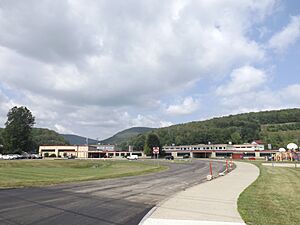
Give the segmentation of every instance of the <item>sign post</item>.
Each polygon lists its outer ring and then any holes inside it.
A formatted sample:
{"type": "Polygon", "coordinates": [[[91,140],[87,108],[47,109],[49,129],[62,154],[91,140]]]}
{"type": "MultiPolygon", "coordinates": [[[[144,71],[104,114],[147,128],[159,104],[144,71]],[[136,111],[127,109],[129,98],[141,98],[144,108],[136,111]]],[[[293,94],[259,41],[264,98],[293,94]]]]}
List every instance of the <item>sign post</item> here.
{"type": "Polygon", "coordinates": [[[159,148],[159,147],[153,147],[153,154],[157,156],[156,157],[158,160],[159,148]]]}
{"type": "Polygon", "coordinates": [[[159,151],[159,147],[153,147],[153,154],[156,155],[156,159],[158,159],[159,151]]]}

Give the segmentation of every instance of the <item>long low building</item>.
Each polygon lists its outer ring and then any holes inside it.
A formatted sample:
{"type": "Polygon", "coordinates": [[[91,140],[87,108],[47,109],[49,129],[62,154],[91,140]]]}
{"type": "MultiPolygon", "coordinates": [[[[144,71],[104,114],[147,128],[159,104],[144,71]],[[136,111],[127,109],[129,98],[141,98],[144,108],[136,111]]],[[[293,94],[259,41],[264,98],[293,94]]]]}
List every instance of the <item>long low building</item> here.
{"type": "MultiPolygon", "coordinates": [[[[171,146],[163,146],[162,151],[167,155],[171,155],[175,158],[181,158],[186,155],[192,158],[232,158],[236,159],[245,158],[253,158],[268,157],[279,151],[277,150],[265,150],[264,145],[253,142],[250,144],[240,144],[236,145],[228,144],[206,144],[171,146]]],[[[108,157],[115,158],[120,158],[129,156],[133,155],[137,155],[140,157],[147,157],[144,153],[140,151],[117,151],[113,145],[75,145],[73,146],[39,146],[39,155],[43,156],[58,157],[64,157],[73,156],[77,158],[104,158],[108,157]]]]}
{"type": "Polygon", "coordinates": [[[175,145],[169,146],[163,146],[163,148],[162,149],[167,152],[167,151],[190,150],[227,150],[232,151],[230,150],[241,151],[260,151],[264,150],[264,145],[260,144],[255,143],[257,142],[253,142],[250,144],[240,144],[236,145],[228,144],[203,144],[191,145],[187,145],[173,146],[175,145]]]}
{"type": "Polygon", "coordinates": [[[273,155],[271,154],[278,152],[278,150],[265,150],[263,144],[259,144],[255,142],[250,143],[252,144],[240,144],[236,145],[230,144],[207,144],[187,145],[183,145],[177,146],[173,145],[169,146],[163,146],[162,150],[167,154],[165,155],[171,155],[175,158],[179,158],[187,155],[193,158],[233,158],[237,159],[244,158],[253,158],[268,157],[273,155]]]}
{"type": "Polygon", "coordinates": [[[145,156],[143,152],[137,151],[139,152],[129,151],[117,151],[112,149],[111,147],[109,148],[100,147],[96,145],[76,145],[72,146],[39,146],[39,155],[45,157],[45,156],[58,157],[64,157],[73,156],[77,158],[95,158],[116,157],[120,157],[120,158],[129,156],[133,155],[137,155],[143,157],[145,156]]]}

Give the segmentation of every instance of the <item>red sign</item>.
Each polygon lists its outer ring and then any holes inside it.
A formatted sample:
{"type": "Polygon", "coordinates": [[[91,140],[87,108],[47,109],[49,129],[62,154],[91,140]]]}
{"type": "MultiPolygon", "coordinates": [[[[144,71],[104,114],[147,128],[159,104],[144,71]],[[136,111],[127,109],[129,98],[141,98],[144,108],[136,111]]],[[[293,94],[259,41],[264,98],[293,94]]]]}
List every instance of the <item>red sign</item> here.
{"type": "Polygon", "coordinates": [[[159,152],[159,147],[153,147],[153,154],[158,154],[159,152]]]}

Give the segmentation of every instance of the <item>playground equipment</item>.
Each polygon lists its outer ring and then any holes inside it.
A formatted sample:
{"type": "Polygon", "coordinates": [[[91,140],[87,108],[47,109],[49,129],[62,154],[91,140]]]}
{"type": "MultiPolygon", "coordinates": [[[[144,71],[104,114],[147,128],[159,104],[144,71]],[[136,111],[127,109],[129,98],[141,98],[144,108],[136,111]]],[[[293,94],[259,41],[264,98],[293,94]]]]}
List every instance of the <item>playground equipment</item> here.
{"type": "Polygon", "coordinates": [[[298,146],[294,143],[290,143],[287,145],[287,149],[292,150],[294,151],[298,149],[298,146]]]}
{"type": "Polygon", "coordinates": [[[287,160],[294,161],[296,159],[297,155],[296,150],[297,152],[298,146],[294,143],[289,143],[287,146],[288,151],[284,148],[280,148],[278,153],[274,154],[273,156],[275,161],[280,161],[287,160]]]}

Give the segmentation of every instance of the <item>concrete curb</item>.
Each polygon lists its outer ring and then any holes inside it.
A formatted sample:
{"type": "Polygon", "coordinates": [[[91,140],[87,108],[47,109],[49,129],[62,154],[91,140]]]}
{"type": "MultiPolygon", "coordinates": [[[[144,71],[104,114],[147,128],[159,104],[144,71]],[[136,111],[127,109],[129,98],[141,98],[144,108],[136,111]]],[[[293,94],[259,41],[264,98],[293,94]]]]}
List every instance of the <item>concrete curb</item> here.
{"type": "Polygon", "coordinates": [[[222,176],[218,179],[214,179],[209,182],[205,182],[187,189],[172,196],[168,199],[160,203],[147,214],[140,223],[140,225],[179,225],[214,224],[233,224],[238,225],[245,224],[238,213],[237,206],[237,201],[240,193],[255,181],[259,174],[259,169],[255,166],[249,163],[235,162],[237,166],[236,169],[224,176],[222,176]]]}
{"type": "Polygon", "coordinates": [[[163,219],[157,219],[149,218],[146,223],[143,224],[146,225],[246,225],[245,223],[231,222],[210,221],[191,220],[181,220],[163,219]]]}

